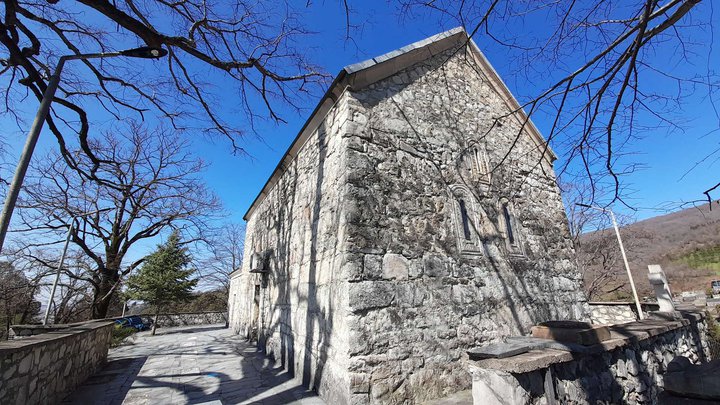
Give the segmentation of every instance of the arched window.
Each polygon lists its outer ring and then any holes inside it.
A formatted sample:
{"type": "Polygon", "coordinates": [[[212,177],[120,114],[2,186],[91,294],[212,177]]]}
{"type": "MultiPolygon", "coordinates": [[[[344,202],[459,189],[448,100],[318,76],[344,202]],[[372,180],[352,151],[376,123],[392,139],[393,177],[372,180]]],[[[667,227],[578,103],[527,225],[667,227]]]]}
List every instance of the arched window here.
{"type": "Polygon", "coordinates": [[[512,254],[523,255],[521,240],[520,242],[520,231],[518,227],[518,223],[514,214],[514,210],[512,204],[506,199],[504,198],[500,200],[499,224],[498,228],[502,230],[503,236],[505,240],[508,251],[512,254]]]}
{"type": "Polygon", "coordinates": [[[459,206],[463,231],[463,235],[465,240],[471,240],[471,235],[469,219],[466,204],[464,199],[459,199],[459,206]]]}
{"type": "Polygon", "coordinates": [[[513,230],[513,220],[509,211],[507,203],[502,205],[503,216],[505,221],[506,233],[508,240],[510,244],[514,244],[515,240],[513,230]]]}
{"type": "Polygon", "coordinates": [[[454,185],[450,187],[452,198],[452,214],[456,237],[459,251],[464,254],[483,254],[482,236],[483,232],[482,229],[484,216],[481,209],[476,205],[474,197],[468,188],[463,185],[454,185]]]}

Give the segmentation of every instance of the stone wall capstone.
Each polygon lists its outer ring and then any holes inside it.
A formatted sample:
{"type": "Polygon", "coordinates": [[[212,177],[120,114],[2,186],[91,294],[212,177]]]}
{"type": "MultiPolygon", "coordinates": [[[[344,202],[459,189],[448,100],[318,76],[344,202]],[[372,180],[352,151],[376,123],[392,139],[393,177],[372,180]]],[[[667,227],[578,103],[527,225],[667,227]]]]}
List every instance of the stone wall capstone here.
{"type": "MultiPolygon", "coordinates": [[[[634,302],[587,302],[590,309],[590,318],[593,324],[597,324],[612,325],[634,321],[638,319],[636,306],[634,302]]],[[[660,307],[655,303],[641,303],[641,307],[646,317],[650,311],[657,311],[660,307]]]]}
{"type": "Polygon", "coordinates": [[[52,331],[38,335],[30,336],[0,343],[0,404],[53,404],[58,403],[97,370],[102,363],[106,360],[111,339],[113,322],[97,321],[80,324],[76,324],[65,329],[52,331]]]}
{"type": "Polygon", "coordinates": [[[514,405],[560,403],[565,404],[658,404],[658,396],[664,385],[662,376],[671,361],[678,356],[685,356],[695,364],[710,361],[706,332],[707,328],[702,313],[685,313],[683,320],[671,321],[647,320],[616,325],[612,328],[613,339],[587,348],[586,352],[565,351],[549,348],[535,350],[509,358],[469,361],[469,370],[473,377],[473,397],[475,405],[514,405]]]}

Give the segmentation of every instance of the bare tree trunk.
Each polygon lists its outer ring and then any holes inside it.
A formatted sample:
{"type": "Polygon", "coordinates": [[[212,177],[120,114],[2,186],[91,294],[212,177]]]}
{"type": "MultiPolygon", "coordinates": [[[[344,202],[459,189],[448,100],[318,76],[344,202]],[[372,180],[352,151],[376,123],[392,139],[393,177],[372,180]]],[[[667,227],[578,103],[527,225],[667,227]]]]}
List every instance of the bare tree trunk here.
{"type": "Polygon", "coordinates": [[[97,272],[99,273],[99,283],[94,292],[94,296],[92,312],[92,319],[103,319],[107,317],[107,314],[112,301],[116,293],[114,289],[119,279],[119,273],[120,271],[118,267],[109,267],[98,268],[97,272]]]}
{"type": "Polygon", "coordinates": [[[158,322],[158,319],[160,311],[160,306],[157,306],[156,308],[156,312],[154,316],[154,319],[151,334],[153,336],[155,335],[158,322]]]}
{"type": "Polygon", "coordinates": [[[122,135],[106,135],[94,150],[103,160],[99,167],[87,158],[77,158],[77,165],[84,169],[68,168],[66,162],[58,156],[50,155],[33,173],[38,176],[40,183],[23,192],[23,205],[34,207],[20,210],[21,223],[29,229],[23,248],[31,262],[54,269],[54,260],[44,259],[44,240],[35,242],[34,233],[41,234],[72,226],[73,259],[78,261],[73,270],[65,269],[66,276],[92,284],[92,319],[102,319],[119,312],[121,303],[117,299],[120,281],[143,263],[144,257],[127,264],[124,256],[135,249],[134,244],[157,237],[166,228],[179,223],[194,240],[200,241],[207,221],[218,212],[220,202],[195,175],[204,167],[204,163],[190,156],[188,143],[168,133],[147,131],[139,126],[134,126],[122,135]],[[88,202],[87,195],[107,196],[107,200],[100,204],[95,201],[96,214],[77,217],[74,207],[84,207],[88,202]],[[84,170],[95,173],[91,181],[77,173],[84,170]],[[100,205],[112,207],[102,211],[100,205]]]}
{"type": "Polygon", "coordinates": [[[103,288],[101,287],[95,291],[95,298],[93,303],[92,312],[92,319],[103,319],[107,317],[107,313],[111,302],[112,294],[108,295],[110,288],[103,288]]]}

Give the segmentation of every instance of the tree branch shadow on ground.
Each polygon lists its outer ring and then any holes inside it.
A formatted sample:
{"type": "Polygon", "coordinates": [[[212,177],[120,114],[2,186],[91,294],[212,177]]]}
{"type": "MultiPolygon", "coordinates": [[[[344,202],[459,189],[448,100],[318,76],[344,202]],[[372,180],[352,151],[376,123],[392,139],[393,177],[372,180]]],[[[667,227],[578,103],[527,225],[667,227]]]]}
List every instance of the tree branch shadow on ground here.
{"type": "MultiPolygon", "coordinates": [[[[153,403],[179,403],[196,404],[216,400],[232,403],[267,401],[271,403],[287,403],[306,398],[317,397],[315,393],[301,386],[298,381],[293,381],[293,375],[250,343],[246,342],[235,335],[227,336],[212,336],[205,349],[191,352],[180,350],[165,350],[163,345],[151,348],[156,350],[143,355],[111,360],[74,392],[67,397],[62,404],[116,404],[149,401],[153,403]],[[155,374],[146,364],[150,356],[205,356],[212,355],[214,360],[210,370],[197,368],[194,364],[172,367],[159,368],[155,374]],[[233,356],[224,361],[221,356],[233,356]],[[239,376],[231,374],[235,371],[240,371],[239,376]],[[140,371],[146,366],[145,373],[140,371]],[[217,351],[216,346],[223,346],[217,351]]],[[[193,328],[189,331],[208,331],[208,328],[193,328]]],[[[216,327],[209,331],[221,329],[216,327]]]]}

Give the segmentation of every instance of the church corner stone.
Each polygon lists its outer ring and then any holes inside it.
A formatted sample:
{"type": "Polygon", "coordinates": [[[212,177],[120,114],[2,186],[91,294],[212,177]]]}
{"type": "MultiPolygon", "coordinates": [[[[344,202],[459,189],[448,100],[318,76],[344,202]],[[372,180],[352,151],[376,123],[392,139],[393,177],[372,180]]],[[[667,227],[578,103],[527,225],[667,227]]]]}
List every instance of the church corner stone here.
{"type": "Polygon", "coordinates": [[[551,163],[538,141],[525,132],[495,80],[478,62],[470,46],[460,45],[410,65],[381,80],[342,91],[318,127],[310,133],[274,182],[249,213],[244,258],[262,257],[262,273],[249,273],[254,264],[246,260],[231,281],[229,323],[237,332],[256,340],[326,399],[336,403],[417,403],[471,387],[471,379],[461,361],[466,349],[529,330],[534,323],[552,319],[587,319],[586,310],[564,210],[551,163]],[[495,118],[508,115],[499,126],[495,118]]]}

